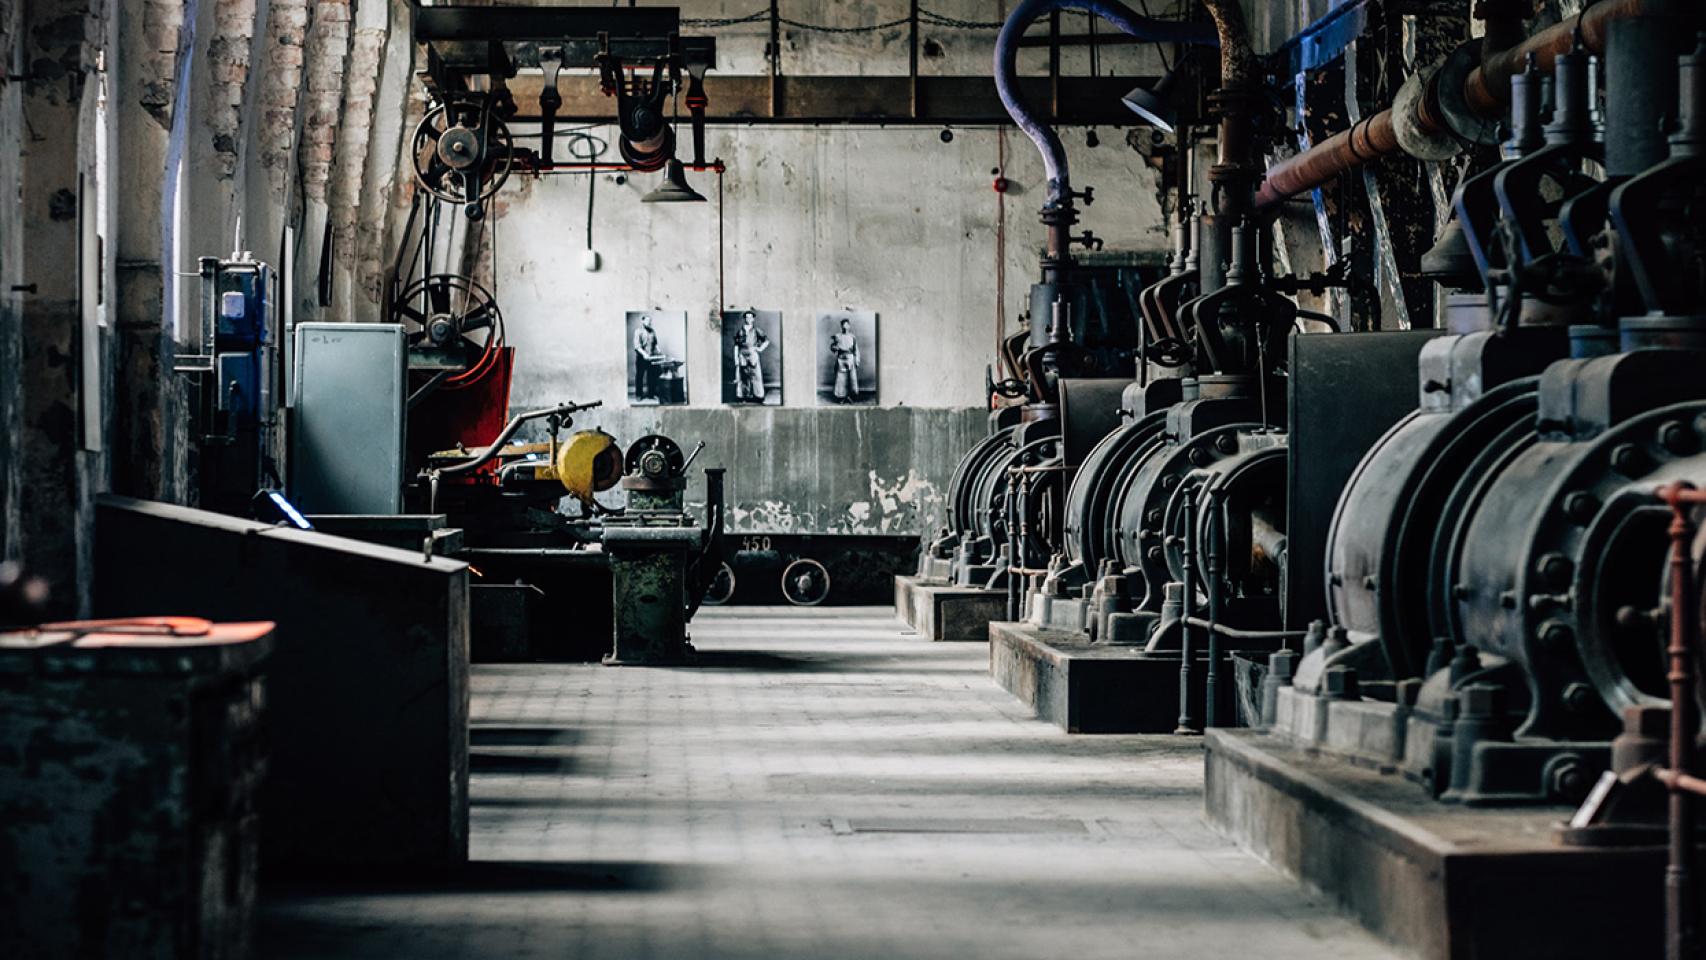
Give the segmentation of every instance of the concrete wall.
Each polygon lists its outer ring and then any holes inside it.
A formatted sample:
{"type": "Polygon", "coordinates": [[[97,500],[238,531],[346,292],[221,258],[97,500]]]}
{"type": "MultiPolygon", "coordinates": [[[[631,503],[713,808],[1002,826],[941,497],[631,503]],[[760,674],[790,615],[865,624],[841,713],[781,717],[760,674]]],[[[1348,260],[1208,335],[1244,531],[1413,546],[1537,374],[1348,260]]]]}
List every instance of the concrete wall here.
{"type": "MultiPolygon", "coordinates": [[[[404,0],[0,0],[0,191],[12,216],[0,216],[0,557],[19,557],[53,581],[66,614],[86,605],[91,496],[105,489],[182,503],[196,499],[189,380],[172,370],[193,329],[195,259],[247,249],[279,266],[290,253],[297,319],[379,321],[382,284],[414,188],[400,160],[421,103],[404,0]],[[105,163],[87,141],[97,125],[106,130],[105,163]],[[324,260],[332,287],[324,304],[315,286],[324,260]],[[94,216],[98,229],[78,236],[78,218],[94,216]]],[[[1036,268],[1040,174],[1032,146],[1014,131],[958,129],[946,144],[936,129],[726,127],[713,130],[709,150],[729,163],[721,204],[658,208],[637,203],[656,177],[597,181],[593,241],[604,268],[582,272],[587,179],[513,180],[492,219],[499,250],[496,283],[520,357],[514,403],[601,396],[612,404],[603,421],[627,441],[650,429],[712,443],[704,463],[726,462],[742,520],[756,529],[899,533],[928,529],[956,458],[982,428],[983,370],[994,354],[998,298],[1014,326],[1036,268]],[[730,412],[717,405],[716,309],[748,304],[785,312],[786,409],[730,412]],[[688,310],[693,407],[659,412],[623,410],[621,312],[632,306],[688,310]],[[812,386],[815,311],[844,307],[876,310],[882,325],[882,408],[857,412],[817,408],[812,386]],[[1014,182],[1002,215],[990,183],[999,168],[1014,182]],[[718,209],[724,217],[724,289],[717,290],[718,209]]],[[[1100,191],[1084,222],[1119,250],[1156,250],[1164,243],[1152,172],[1117,131],[1102,129],[1099,149],[1085,148],[1083,130],[1066,133],[1079,181],[1100,191]]],[[[907,32],[901,27],[833,33],[786,25],[780,36],[783,74],[894,75],[907,72],[907,32]]],[[[929,75],[987,75],[1001,0],[932,0],[927,9],[983,25],[925,27],[920,71],[929,75]]],[[[687,1],[688,30],[718,36],[723,74],[767,74],[767,24],[693,24],[692,19],[748,15],[748,0],[687,1]]],[[[785,16],[806,23],[852,28],[905,16],[902,0],[787,0],[785,16]]],[[[1161,71],[1153,46],[1065,50],[1062,70],[1152,77],[1161,71]]],[[[1020,58],[1024,73],[1043,72],[1047,53],[1030,49],[1020,58]]],[[[1066,14],[1063,32],[1083,33],[1085,17],[1066,14]]],[[[714,177],[694,177],[714,201],[714,177]]]]}
{"type": "MultiPolygon", "coordinates": [[[[707,440],[703,464],[728,466],[733,525],[742,532],[924,533],[937,525],[952,468],[984,428],[986,367],[996,359],[998,301],[1005,305],[1006,331],[1016,331],[1038,270],[1043,174],[1034,146],[1014,129],[953,129],[949,143],[935,127],[784,127],[752,125],[711,128],[706,152],[728,165],[721,183],[709,172],[688,177],[710,203],[650,206],[639,199],[659,182],[658,174],[600,175],[591,187],[591,240],[601,266],[585,270],[589,187],[585,174],[511,179],[493,215],[496,293],[517,358],[512,401],[523,408],[567,400],[603,399],[609,408],[583,423],[598,422],[626,443],[651,430],[670,434],[685,445],[707,440]],[[783,312],[783,406],[780,410],[733,409],[720,405],[720,310],[750,307],[783,312]],[[687,311],[689,408],[626,408],[624,312],[631,309],[687,311]],[[822,407],[816,395],[817,313],[852,308],[878,314],[880,408],[864,412],[822,407]],[[1004,199],[991,188],[998,170],[1013,184],[1004,199]]],[[[1103,129],[1093,150],[1083,129],[1064,131],[1077,185],[1096,187],[1097,202],[1083,212],[1083,224],[1119,251],[1159,251],[1168,244],[1154,171],[1118,130],[1103,129]]],[[[908,70],[905,28],[847,34],[784,27],[781,62],[784,74],[895,75],[908,70]]],[[[921,59],[923,73],[988,76],[995,31],[930,27],[922,34],[938,53],[921,59]]],[[[814,3],[796,0],[783,13],[802,22],[847,27],[904,17],[905,5],[893,2],[814,3]]],[[[765,73],[766,23],[717,27],[720,75],[765,73]]],[[[1140,77],[1161,72],[1152,47],[1108,47],[1098,57],[1100,72],[1140,77]]],[[[998,21],[1003,4],[944,0],[928,8],[973,21],[998,21]]],[[[684,16],[709,18],[750,13],[750,3],[683,3],[684,16]]],[[[605,144],[615,158],[615,130],[590,129],[580,152],[605,144]]],[[[1062,69],[1080,75],[1091,68],[1085,49],[1067,49],[1062,69]]],[[[1025,73],[1045,70],[1044,50],[1023,55],[1025,73]]],[[[1068,14],[1062,32],[1084,33],[1084,17],[1068,14]]]]}

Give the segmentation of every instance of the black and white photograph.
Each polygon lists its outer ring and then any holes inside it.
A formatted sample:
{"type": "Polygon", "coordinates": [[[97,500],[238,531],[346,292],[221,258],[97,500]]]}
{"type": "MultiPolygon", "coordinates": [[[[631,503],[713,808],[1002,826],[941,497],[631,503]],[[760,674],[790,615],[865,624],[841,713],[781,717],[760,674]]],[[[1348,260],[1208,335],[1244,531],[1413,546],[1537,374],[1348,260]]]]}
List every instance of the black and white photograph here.
{"type": "Polygon", "coordinates": [[[631,405],[678,405],[687,403],[686,367],[687,319],[685,311],[635,310],[626,313],[627,373],[628,398],[631,405]]]}
{"type": "Polygon", "coordinates": [[[724,311],[722,318],[722,400],[728,404],[779,406],[782,402],[782,315],[779,311],[747,309],[724,311]]]}
{"type": "Polygon", "coordinates": [[[846,405],[875,405],[878,399],[877,356],[877,317],[874,312],[849,310],[819,314],[818,321],[817,393],[820,403],[846,405]]]}

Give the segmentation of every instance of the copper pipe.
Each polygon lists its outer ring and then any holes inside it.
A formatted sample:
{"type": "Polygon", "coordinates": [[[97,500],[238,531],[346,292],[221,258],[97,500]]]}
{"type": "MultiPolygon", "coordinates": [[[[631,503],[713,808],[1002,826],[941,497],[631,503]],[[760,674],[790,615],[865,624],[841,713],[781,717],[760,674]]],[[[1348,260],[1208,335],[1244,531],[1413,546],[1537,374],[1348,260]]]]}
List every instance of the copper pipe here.
{"type": "Polygon", "coordinates": [[[1270,168],[1256,198],[1257,208],[1268,206],[1331,181],[1341,174],[1375,158],[1393,153],[1399,149],[1391,110],[1387,108],[1309,149],[1270,168]]]}
{"type": "MultiPolygon", "coordinates": [[[[1570,17],[1505,50],[1489,55],[1485,63],[1471,72],[1464,83],[1464,97],[1469,107],[1484,118],[1501,117],[1510,98],[1510,78],[1521,71],[1528,55],[1534,54],[1541,70],[1550,72],[1557,56],[1570,50],[1579,23],[1585,48],[1596,55],[1604,52],[1609,24],[1617,20],[1665,13],[1677,9],[1674,0],[1600,0],[1579,17],[1570,17]]],[[[1363,121],[1369,129],[1353,143],[1356,127],[1338,134],[1305,151],[1271,166],[1256,199],[1257,208],[1266,208],[1297,194],[1319,187],[1372,160],[1399,152],[1390,108],[1363,121]]],[[[1437,135],[1449,132],[1438,109],[1437,92],[1431,91],[1419,101],[1413,123],[1426,133],[1437,135]]]]}
{"type": "Polygon", "coordinates": [[[1654,768],[1652,772],[1653,776],[1668,787],[1673,789],[1685,791],[1698,796],[1706,796],[1706,779],[1678,773],[1666,768],[1654,768]]]}
{"type": "Polygon", "coordinates": [[[1671,509],[1669,571],[1671,579],[1671,603],[1668,653],[1671,706],[1668,769],[1660,777],[1669,789],[1669,846],[1665,881],[1667,926],[1666,935],[1667,960],[1692,960],[1695,956],[1695,928],[1693,791],[1687,784],[1691,781],[1690,760],[1698,723],[1696,714],[1693,667],[1697,613],[1690,549],[1696,531],[1689,511],[1706,500],[1706,496],[1686,483],[1677,482],[1664,486],[1658,493],[1671,509]]]}

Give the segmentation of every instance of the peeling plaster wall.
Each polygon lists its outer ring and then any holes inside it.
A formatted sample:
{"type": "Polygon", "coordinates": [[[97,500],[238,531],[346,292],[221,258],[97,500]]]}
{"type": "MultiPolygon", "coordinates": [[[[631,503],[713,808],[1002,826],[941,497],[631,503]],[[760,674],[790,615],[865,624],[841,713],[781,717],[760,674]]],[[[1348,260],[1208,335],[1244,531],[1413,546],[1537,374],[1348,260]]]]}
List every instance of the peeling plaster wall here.
{"type": "MultiPolygon", "coordinates": [[[[497,296],[518,358],[512,400],[517,409],[570,399],[626,405],[624,311],[643,308],[687,310],[689,399],[695,410],[640,408],[622,426],[660,428],[688,445],[721,416],[743,435],[761,426],[820,438],[810,483],[783,466],[811,453],[810,443],[729,456],[730,478],[744,501],[773,507],[736,516],[737,530],[923,533],[927,512],[893,513],[868,492],[874,457],[905,450],[918,485],[944,492],[954,465],[982,430],[985,367],[993,358],[995,338],[997,198],[990,185],[999,150],[996,130],[961,130],[945,145],[934,128],[712,128],[707,149],[730,164],[723,183],[725,303],[783,311],[784,410],[724,409],[720,403],[716,178],[699,173],[691,181],[712,200],[706,204],[652,205],[639,203],[657,175],[598,179],[592,243],[603,259],[597,273],[582,270],[588,186],[583,176],[513,181],[501,196],[492,222],[497,234],[497,296]],[[817,406],[816,313],[846,307],[875,310],[879,316],[880,410],[863,419],[864,445],[849,449],[830,445],[850,411],[817,406]],[[870,512],[852,519],[819,504],[870,502],[870,512]],[[944,427],[949,409],[976,430],[944,427]]],[[[1077,181],[1098,188],[1083,223],[1116,250],[1159,250],[1167,244],[1151,169],[1116,137],[1088,150],[1081,135],[1068,135],[1077,181]]],[[[1007,175],[1016,185],[1007,196],[1006,306],[1014,330],[1037,272],[1041,232],[1034,215],[1043,193],[1041,164],[1029,142],[1009,131],[1007,175]]],[[[905,483],[908,471],[885,466],[882,484],[905,483]]],[[[626,443],[640,434],[613,430],[626,443]]]]}
{"type": "MultiPolygon", "coordinates": [[[[987,414],[975,409],[858,408],[854,409],[730,408],[665,409],[640,407],[590,411],[578,418],[575,429],[599,426],[626,445],[650,433],[668,434],[688,451],[702,439],[707,445],[694,464],[689,500],[703,502],[702,467],[725,467],[730,530],[741,533],[798,533],[916,535],[940,529],[945,523],[948,480],[961,454],[985,434],[987,414]]],[[[609,504],[621,503],[620,491],[612,491],[609,504]]]]}
{"type": "MultiPolygon", "coordinates": [[[[593,417],[625,443],[657,430],[687,445],[706,439],[706,464],[728,466],[732,524],[738,532],[923,533],[939,525],[941,501],[958,458],[985,432],[984,380],[996,343],[998,197],[990,187],[1006,140],[1006,316],[1015,331],[1038,271],[1043,176],[1034,146],[1015,130],[956,129],[947,144],[936,127],[712,127],[706,149],[729,164],[722,185],[724,292],[718,292],[718,183],[711,173],[689,176],[708,204],[650,205],[639,203],[658,175],[599,176],[595,191],[591,245],[603,260],[597,272],[583,270],[589,185],[584,175],[511,180],[495,204],[496,294],[518,359],[511,399],[517,409],[572,399],[603,399],[610,408],[593,417]],[[748,305],[783,311],[784,408],[732,409],[720,405],[719,309],[748,305]],[[689,312],[688,408],[626,407],[624,311],[641,307],[689,312]],[[870,309],[879,314],[880,408],[853,410],[817,406],[816,313],[841,308],[870,309]]],[[[1089,149],[1083,130],[1063,130],[1077,182],[1097,187],[1081,226],[1104,238],[1111,251],[1158,251],[1170,243],[1156,196],[1156,174],[1117,131],[1103,131],[1101,147],[1089,149]]],[[[783,74],[905,75],[908,31],[826,33],[783,27],[783,74]]],[[[919,69],[924,74],[989,75],[995,31],[925,27],[919,69]]],[[[719,75],[767,74],[768,24],[702,28],[718,36],[719,75]]],[[[906,6],[893,0],[786,4],[789,19],[850,28],[905,16],[906,6]]],[[[1162,72],[1153,46],[1101,49],[1096,66],[1104,74],[1151,77],[1162,72]]],[[[992,0],[932,0],[927,9],[971,21],[997,21],[1009,5],[992,0]]],[[[748,15],[748,0],[682,4],[684,18],[748,15]]],[[[1062,71],[1082,75],[1092,68],[1087,49],[1065,48],[1062,71]]],[[[1022,72],[1046,72],[1046,49],[1022,53],[1022,72]]],[[[1063,33],[1086,32],[1083,15],[1063,16],[1063,33]]],[[[592,131],[616,154],[613,128],[592,131]]]]}
{"type": "MultiPolygon", "coordinates": [[[[12,374],[21,368],[22,334],[21,298],[10,292],[23,282],[22,252],[25,232],[18,199],[21,187],[23,122],[21,83],[0,79],[0,532],[0,561],[19,560],[23,552],[19,496],[20,466],[24,453],[22,445],[22,378],[12,374]]],[[[22,0],[0,0],[0,77],[18,76],[22,57],[20,45],[22,0]]]]}

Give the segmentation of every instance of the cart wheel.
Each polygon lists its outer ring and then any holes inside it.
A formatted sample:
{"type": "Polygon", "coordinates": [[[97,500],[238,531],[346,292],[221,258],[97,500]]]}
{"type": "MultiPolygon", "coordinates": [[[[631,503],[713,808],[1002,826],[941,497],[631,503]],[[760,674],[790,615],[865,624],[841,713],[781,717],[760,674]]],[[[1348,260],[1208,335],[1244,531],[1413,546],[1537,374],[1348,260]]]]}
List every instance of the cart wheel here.
{"type": "Polygon", "coordinates": [[[781,585],[783,594],[790,604],[798,606],[813,606],[821,603],[829,594],[831,583],[830,575],[825,567],[815,559],[803,558],[792,562],[783,571],[781,585]]]}
{"type": "Polygon", "coordinates": [[[706,591],[702,603],[709,606],[719,606],[728,603],[736,591],[737,581],[733,568],[726,562],[722,562],[706,591]]]}

